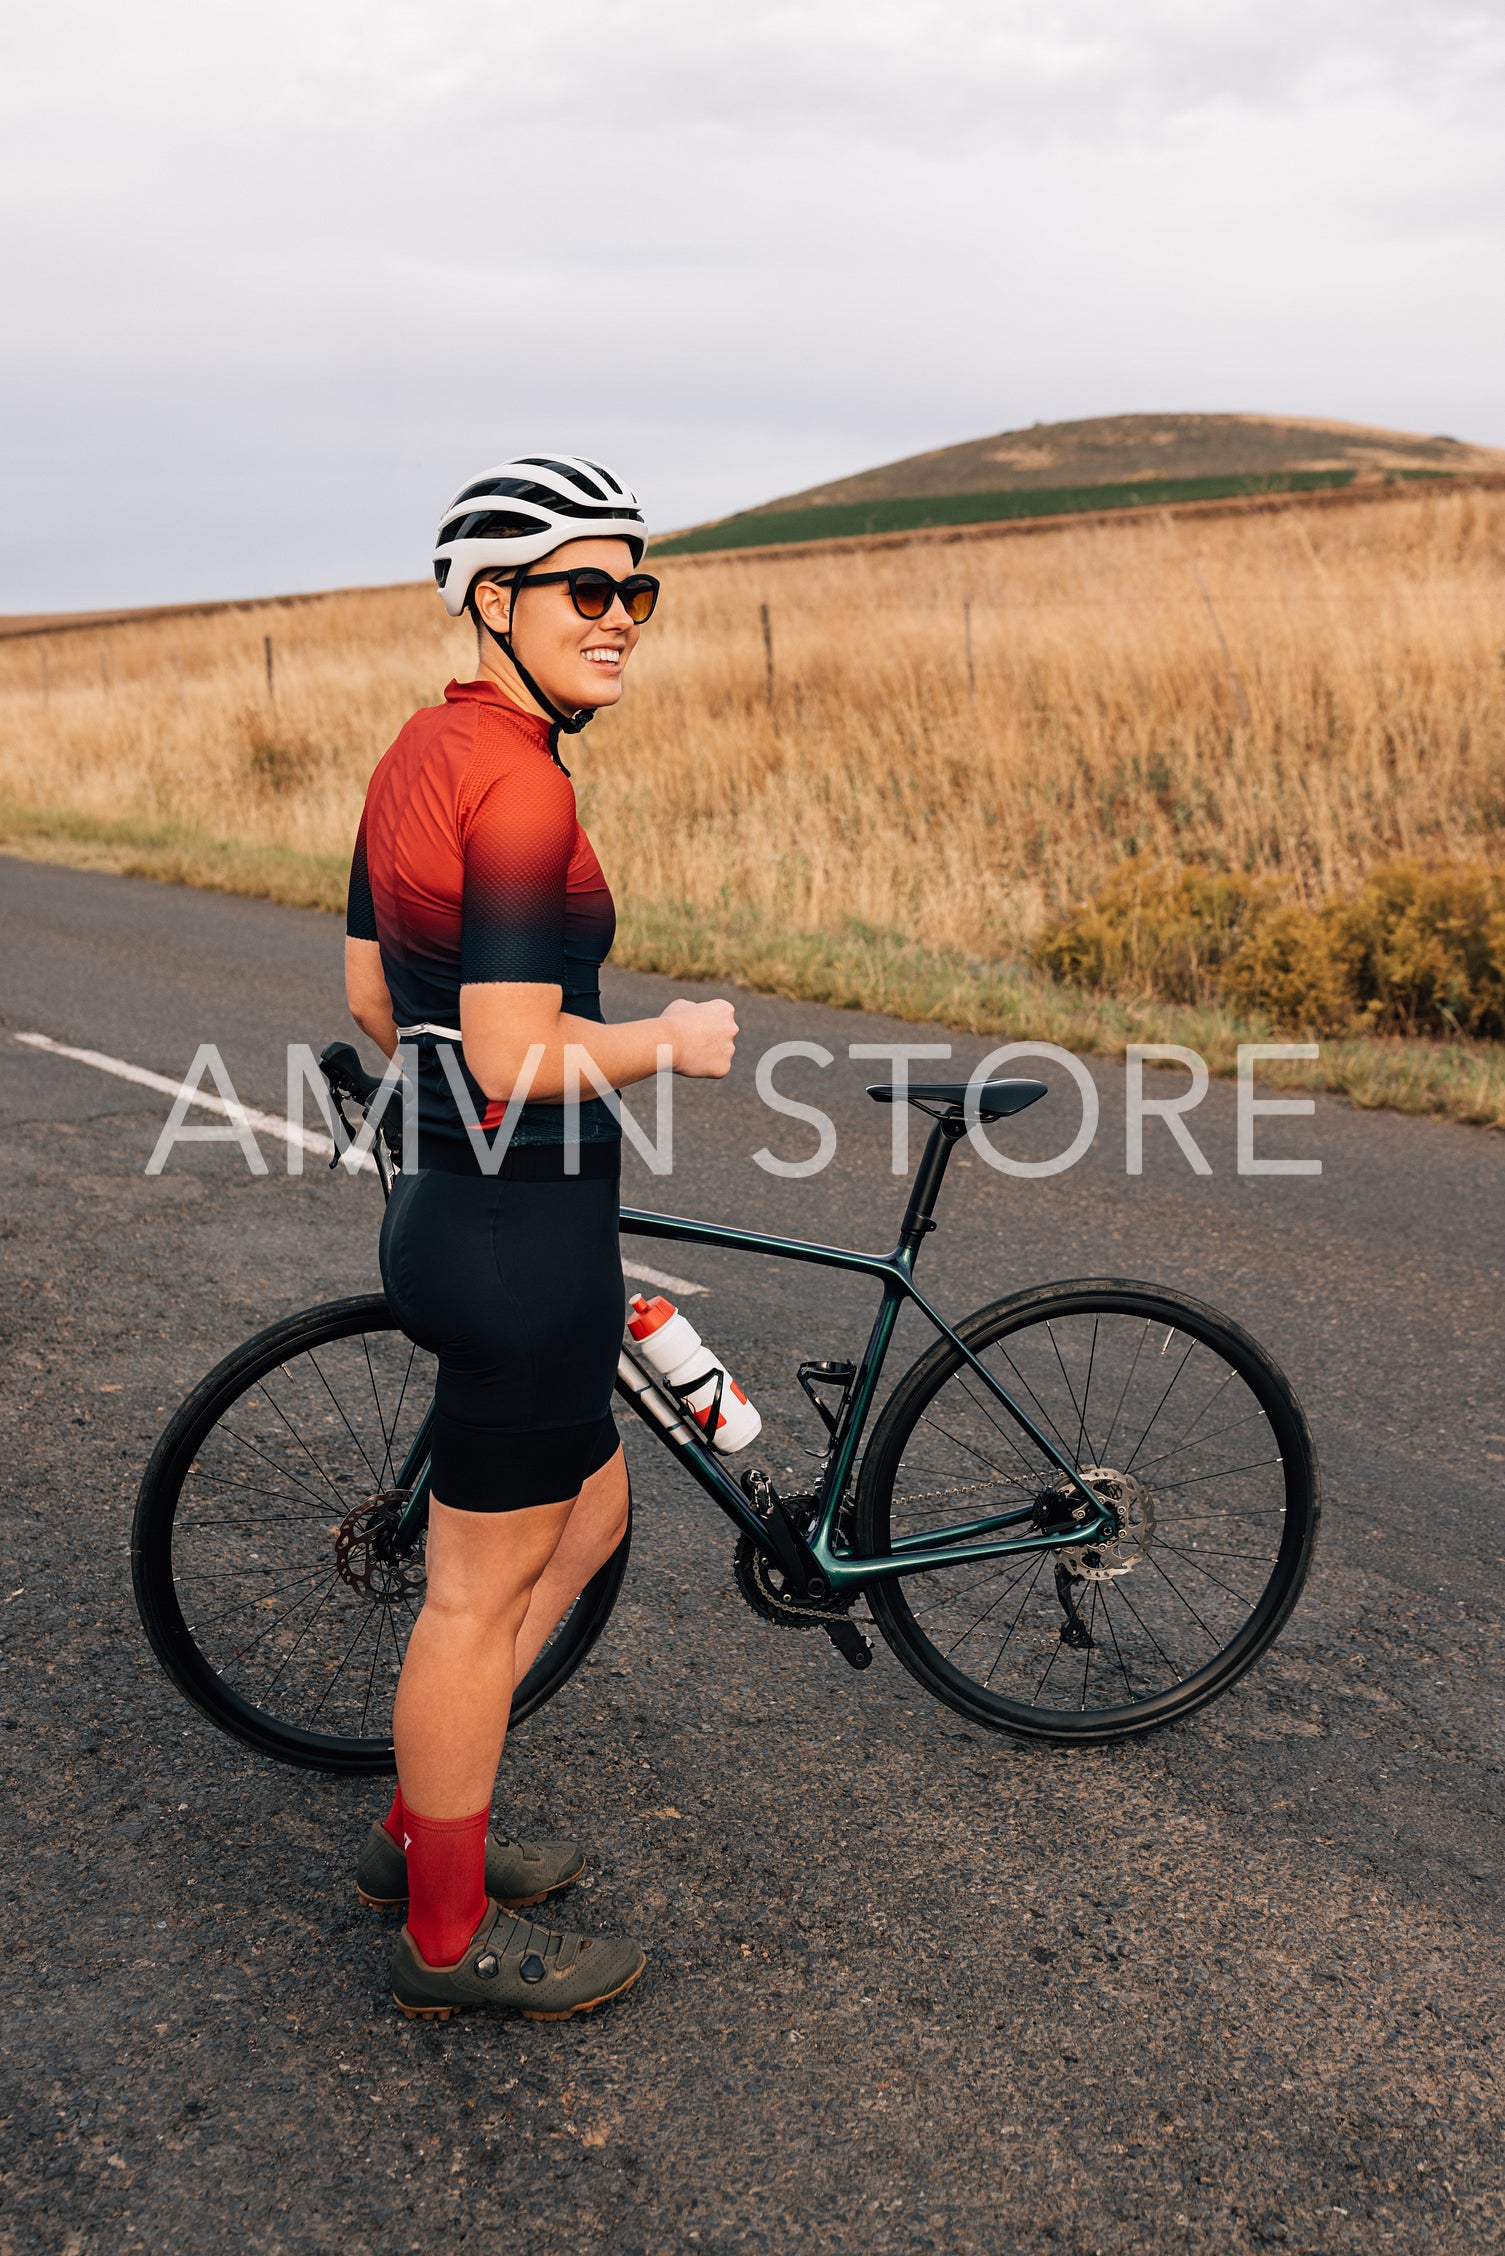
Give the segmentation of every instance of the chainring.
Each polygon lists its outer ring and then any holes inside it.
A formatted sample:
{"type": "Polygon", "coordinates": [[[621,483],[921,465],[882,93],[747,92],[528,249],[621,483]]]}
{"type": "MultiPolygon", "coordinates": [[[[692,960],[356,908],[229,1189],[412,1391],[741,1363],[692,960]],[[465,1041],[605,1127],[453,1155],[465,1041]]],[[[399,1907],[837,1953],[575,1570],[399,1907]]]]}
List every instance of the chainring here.
{"type": "Polygon", "coordinates": [[[734,1575],[739,1591],[750,1608],[763,1619],[791,1628],[814,1629],[821,1627],[837,1609],[817,1607],[804,1600],[796,1600],[784,1594],[782,1569],[745,1533],[738,1540],[733,1560],[734,1575]]]}
{"type": "MultiPolygon", "coordinates": [[[[739,1537],[733,1560],[734,1577],[743,1599],[759,1617],[785,1627],[808,1630],[828,1627],[848,1614],[856,1593],[819,1604],[786,1593],[782,1568],[746,1532],[739,1537]]],[[[802,1535],[809,1535],[819,1511],[814,1496],[782,1499],[783,1510],[802,1535]]],[[[765,1474],[750,1473],[742,1484],[764,1515],[773,1492],[765,1474]]]]}

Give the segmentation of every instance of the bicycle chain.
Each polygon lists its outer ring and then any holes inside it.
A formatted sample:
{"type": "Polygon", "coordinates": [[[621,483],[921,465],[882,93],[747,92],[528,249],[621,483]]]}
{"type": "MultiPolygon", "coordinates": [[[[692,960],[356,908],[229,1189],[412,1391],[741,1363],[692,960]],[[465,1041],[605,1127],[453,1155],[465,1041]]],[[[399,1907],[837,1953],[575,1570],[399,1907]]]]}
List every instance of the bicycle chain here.
{"type": "Polygon", "coordinates": [[[749,1535],[740,1535],[734,1556],[734,1576],[743,1599],[761,1618],[789,1628],[808,1629],[828,1627],[833,1621],[844,1618],[853,1602],[853,1595],[820,1605],[787,1596],[766,1579],[774,1564],[749,1535]]]}

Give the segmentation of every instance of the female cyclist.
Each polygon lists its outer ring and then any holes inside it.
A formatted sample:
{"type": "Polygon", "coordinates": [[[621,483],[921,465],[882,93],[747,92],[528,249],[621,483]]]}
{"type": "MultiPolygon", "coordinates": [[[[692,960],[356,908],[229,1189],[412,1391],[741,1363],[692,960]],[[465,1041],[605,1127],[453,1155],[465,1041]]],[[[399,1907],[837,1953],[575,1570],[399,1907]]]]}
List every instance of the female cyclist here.
{"type": "Polygon", "coordinates": [[[409,1906],[393,1959],[393,1994],[406,2013],[436,2017],[473,2005],[562,2019],[625,1991],[646,1963],[636,1944],[549,1931],[524,1914],[582,1871],[578,1847],[488,1837],[489,1808],[515,1685],[626,1529],[629,1485],[610,1407],[625,1310],[618,1240],[619,1121],[599,1096],[567,1108],[569,1044],[611,1090],[653,1075],[663,1048],[680,1074],[719,1078],[730,1070],[737,1022],[728,1002],[673,1001],[657,1020],[602,1024],[598,971],[614,936],[613,898],[577,815],[558,741],[622,695],[622,672],[657,599],[658,581],[638,571],[647,538],[637,501],[607,469],[581,458],[538,456],[501,464],[463,487],[441,521],[434,570],[448,611],[477,625],[478,672],[408,722],[371,777],[353,862],[346,953],[347,996],[355,1021],[391,1057],[401,1039],[417,1050],[418,1146],[395,1183],[380,1238],[383,1285],[404,1333],[438,1356],[425,1600],[408,1645],[393,1712],[399,1787],[386,1822],[374,1824],[356,1872],[363,1901],[409,1906]]]}

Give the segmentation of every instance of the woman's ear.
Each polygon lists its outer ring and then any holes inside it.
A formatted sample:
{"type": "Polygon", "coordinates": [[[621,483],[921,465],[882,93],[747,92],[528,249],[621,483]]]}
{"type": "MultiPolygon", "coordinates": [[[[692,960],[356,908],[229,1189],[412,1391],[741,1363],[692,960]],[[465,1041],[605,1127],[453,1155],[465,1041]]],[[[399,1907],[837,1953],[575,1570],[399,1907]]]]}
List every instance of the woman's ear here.
{"type": "Polygon", "coordinates": [[[474,588],[473,598],[480,621],[495,634],[507,634],[510,622],[511,588],[492,581],[479,581],[474,588]]]}

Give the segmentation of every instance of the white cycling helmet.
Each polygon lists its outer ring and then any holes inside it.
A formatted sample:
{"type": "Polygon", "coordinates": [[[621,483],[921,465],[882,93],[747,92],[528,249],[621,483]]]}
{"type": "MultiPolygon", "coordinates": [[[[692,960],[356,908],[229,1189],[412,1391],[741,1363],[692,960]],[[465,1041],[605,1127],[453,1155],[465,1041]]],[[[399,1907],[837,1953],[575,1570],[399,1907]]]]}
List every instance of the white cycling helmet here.
{"type": "Polygon", "coordinates": [[[508,460],[465,484],[443,514],[433,560],[436,579],[449,614],[458,618],[465,610],[478,573],[501,565],[526,566],[571,540],[588,537],[625,539],[631,547],[634,567],[640,562],[648,539],[636,496],[601,464],[565,455],[542,455],[508,460]]]}

